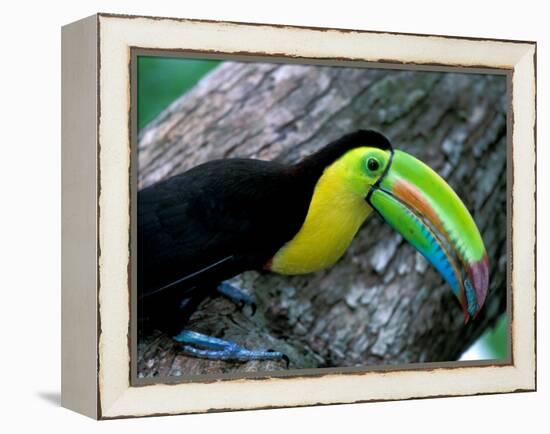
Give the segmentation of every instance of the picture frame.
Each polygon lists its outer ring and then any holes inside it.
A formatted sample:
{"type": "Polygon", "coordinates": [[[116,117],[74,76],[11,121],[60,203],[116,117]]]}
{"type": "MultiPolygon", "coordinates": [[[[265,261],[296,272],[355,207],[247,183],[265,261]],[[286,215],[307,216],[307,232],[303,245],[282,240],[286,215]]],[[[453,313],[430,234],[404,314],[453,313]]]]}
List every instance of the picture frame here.
{"type": "Polygon", "coordinates": [[[536,42],[514,41],[337,29],[330,29],[103,14],[97,14],[64,27],[62,33],[62,385],[62,405],[96,419],[359,402],[528,391],[536,390],[536,345],[535,336],[536,302],[535,262],[536,230],[536,42]],[[462,70],[499,71],[507,76],[509,96],[508,137],[508,174],[510,194],[509,271],[510,357],[502,363],[462,362],[457,364],[385,367],[313,374],[294,372],[286,377],[268,373],[228,378],[206,378],[185,382],[135,384],[131,368],[135,360],[135,335],[132,330],[132,288],[136,279],[133,251],[136,173],[134,147],[136,133],[132,97],[135,92],[135,53],[154,52],[253,59],[284,59],[288,61],[363,67],[448,71],[462,70]]]}

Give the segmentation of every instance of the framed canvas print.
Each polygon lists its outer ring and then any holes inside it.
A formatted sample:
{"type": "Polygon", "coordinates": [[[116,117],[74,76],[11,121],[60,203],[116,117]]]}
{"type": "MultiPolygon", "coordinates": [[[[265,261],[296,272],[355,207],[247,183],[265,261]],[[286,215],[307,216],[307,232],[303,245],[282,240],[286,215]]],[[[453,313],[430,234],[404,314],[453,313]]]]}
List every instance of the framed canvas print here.
{"type": "Polygon", "coordinates": [[[535,89],[536,44],[529,42],[98,14],[62,28],[63,239],[62,244],[62,405],[97,419],[526,391],[536,389],[535,302],[535,89]]]}

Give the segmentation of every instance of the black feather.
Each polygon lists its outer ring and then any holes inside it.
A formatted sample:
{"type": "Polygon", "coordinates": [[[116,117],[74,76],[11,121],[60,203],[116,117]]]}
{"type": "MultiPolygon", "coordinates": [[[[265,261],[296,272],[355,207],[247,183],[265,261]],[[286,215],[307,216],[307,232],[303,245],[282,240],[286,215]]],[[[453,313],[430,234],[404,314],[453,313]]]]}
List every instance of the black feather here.
{"type": "Polygon", "coordinates": [[[176,333],[200,301],[211,293],[220,282],[248,270],[261,269],[287,241],[298,232],[306,216],[315,186],[324,169],[349,150],[361,146],[371,146],[387,149],[392,148],[389,142],[382,134],[362,129],[331,143],[295,166],[250,159],[229,159],[212,161],[144,189],[138,193],[138,316],[161,318],[164,325],[176,333]]]}

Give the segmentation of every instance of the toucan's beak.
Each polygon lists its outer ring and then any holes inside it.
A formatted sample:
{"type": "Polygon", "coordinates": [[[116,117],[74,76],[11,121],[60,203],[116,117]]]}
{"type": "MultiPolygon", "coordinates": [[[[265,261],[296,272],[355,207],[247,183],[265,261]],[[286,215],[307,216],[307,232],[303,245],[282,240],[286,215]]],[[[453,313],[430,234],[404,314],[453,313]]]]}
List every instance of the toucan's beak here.
{"type": "Polygon", "coordinates": [[[367,200],[376,211],[435,267],[450,286],[462,305],[466,323],[470,316],[475,317],[483,305],[486,297],[489,283],[488,259],[481,235],[472,217],[461,200],[448,184],[428,166],[407,153],[395,150],[386,170],[376,184],[371,187],[367,200]]]}

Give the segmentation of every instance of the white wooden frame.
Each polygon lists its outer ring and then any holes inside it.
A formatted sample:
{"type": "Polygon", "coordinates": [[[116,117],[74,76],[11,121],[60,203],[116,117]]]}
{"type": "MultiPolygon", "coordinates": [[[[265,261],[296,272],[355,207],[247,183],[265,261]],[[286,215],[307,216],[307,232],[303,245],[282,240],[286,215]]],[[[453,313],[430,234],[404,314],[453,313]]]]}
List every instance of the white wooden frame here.
{"type": "Polygon", "coordinates": [[[63,188],[62,405],[97,419],[137,416],[336,403],[536,390],[535,299],[535,243],[536,239],[535,192],[535,122],[536,44],[532,42],[489,40],[450,37],[187,20],[99,14],[63,27],[63,52],[63,188]],[[247,53],[317,59],[340,59],[408,65],[438,65],[444,67],[502,68],[512,71],[513,150],[512,163],[512,186],[512,252],[511,283],[514,293],[512,311],[512,363],[504,366],[469,366],[420,370],[371,371],[358,374],[329,374],[315,377],[271,378],[262,381],[241,379],[132,387],[130,381],[129,321],[130,317],[129,283],[130,169],[130,47],[223,53],[247,53]]]}

